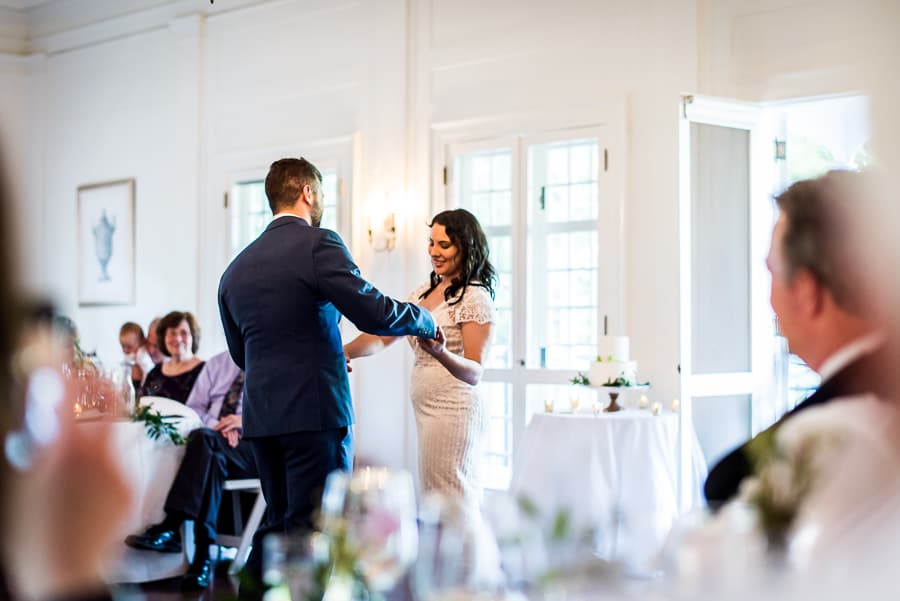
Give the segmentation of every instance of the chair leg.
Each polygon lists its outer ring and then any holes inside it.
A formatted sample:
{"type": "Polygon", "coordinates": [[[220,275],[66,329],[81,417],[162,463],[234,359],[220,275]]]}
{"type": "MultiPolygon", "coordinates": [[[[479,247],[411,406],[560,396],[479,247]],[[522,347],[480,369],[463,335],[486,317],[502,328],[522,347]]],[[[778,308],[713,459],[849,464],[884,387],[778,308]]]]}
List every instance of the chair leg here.
{"type": "Polygon", "coordinates": [[[253,537],[261,522],[266,506],[262,492],[259,492],[247,522],[244,527],[239,548],[229,570],[229,575],[235,575],[242,569],[246,562],[253,537]]]}

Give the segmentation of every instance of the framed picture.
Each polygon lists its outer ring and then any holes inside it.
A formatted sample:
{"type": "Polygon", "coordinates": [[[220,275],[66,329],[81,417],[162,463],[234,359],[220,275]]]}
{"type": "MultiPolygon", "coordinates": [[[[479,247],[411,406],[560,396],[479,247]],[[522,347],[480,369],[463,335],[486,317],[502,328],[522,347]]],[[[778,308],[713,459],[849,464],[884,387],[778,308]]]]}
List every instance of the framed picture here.
{"type": "Polygon", "coordinates": [[[79,306],[133,304],[135,284],[134,215],[135,179],[127,179],[81,186],[77,190],[78,200],[78,292],[79,306]]]}

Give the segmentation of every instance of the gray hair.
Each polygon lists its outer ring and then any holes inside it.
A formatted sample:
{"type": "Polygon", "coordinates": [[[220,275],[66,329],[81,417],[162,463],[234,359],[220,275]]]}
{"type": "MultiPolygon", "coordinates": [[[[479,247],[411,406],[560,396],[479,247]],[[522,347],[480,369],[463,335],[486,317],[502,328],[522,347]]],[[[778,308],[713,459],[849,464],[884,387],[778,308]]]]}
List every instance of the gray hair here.
{"type": "Polygon", "coordinates": [[[863,231],[866,219],[874,207],[864,175],[856,172],[835,170],[817,178],[796,182],[774,199],[787,221],[781,247],[788,278],[792,279],[798,270],[805,269],[830,293],[836,304],[849,313],[858,315],[862,312],[865,283],[865,269],[863,231]]]}

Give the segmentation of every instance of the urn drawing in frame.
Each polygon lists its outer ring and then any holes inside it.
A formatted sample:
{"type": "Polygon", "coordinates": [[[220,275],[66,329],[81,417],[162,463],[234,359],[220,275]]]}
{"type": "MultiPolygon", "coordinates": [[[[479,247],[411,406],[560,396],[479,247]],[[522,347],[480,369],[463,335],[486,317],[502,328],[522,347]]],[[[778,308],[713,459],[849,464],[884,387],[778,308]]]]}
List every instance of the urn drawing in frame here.
{"type": "Polygon", "coordinates": [[[133,304],[135,285],[135,252],[134,243],[135,221],[135,182],[133,178],[80,186],[77,194],[78,254],[78,297],[80,306],[133,304]]]}

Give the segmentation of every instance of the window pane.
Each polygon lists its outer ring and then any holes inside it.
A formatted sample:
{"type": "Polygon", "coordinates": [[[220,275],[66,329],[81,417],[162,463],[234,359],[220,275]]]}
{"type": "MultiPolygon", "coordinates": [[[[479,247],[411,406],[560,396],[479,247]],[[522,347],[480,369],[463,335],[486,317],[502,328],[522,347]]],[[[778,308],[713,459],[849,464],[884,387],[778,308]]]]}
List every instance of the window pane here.
{"type": "Polygon", "coordinates": [[[509,148],[499,148],[458,156],[453,164],[454,182],[453,189],[457,195],[456,202],[476,216],[485,231],[490,249],[490,259],[497,272],[497,283],[495,305],[498,311],[498,320],[485,364],[486,368],[509,368],[512,364],[512,301],[513,267],[512,244],[509,227],[512,222],[512,176],[511,171],[512,153],[509,148]]]}
{"type": "Polygon", "coordinates": [[[750,139],[747,130],[695,123],[691,125],[692,174],[691,178],[692,336],[692,356],[694,373],[702,374],[750,371],[751,354],[750,291],[750,228],[749,165],[750,139]]]}
{"type": "Polygon", "coordinates": [[[592,220],[597,218],[597,207],[594,199],[596,198],[597,190],[596,184],[576,184],[571,186],[569,191],[570,199],[570,215],[572,220],[592,220]]]}
{"type": "MultiPolygon", "coordinates": [[[[231,202],[230,216],[231,224],[230,230],[231,238],[230,242],[232,257],[236,255],[259,236],[271,221],[272,215],[265,192],[263,179],[236,183],[232,188],[230,196],[231,202]]],[[[323,212],[321,227],[339,231],[340,216],[339,212],[340,202],[337,170],[322,170],[323,212]]]]}
{"type": "Polygon", "coordinates": [[[549,307],[564,307],[569,305],[568,271],[554,271],[547,274],[548,282],[549,307]]]}
{"type": "MultiPolygon", "coordinates": [[[[568,183],[569,179],[568,168],[568,149],[564,146],[557,145],[547,149],[546,156],[546,165],[545,169],[547,174],[546,179],[547,184],[551,185],[568,183]]],[[[540,166],[536,166],[535,171],[540,170],[540,166]]]]}
{"type": "Polygon", "coordinates": [[[337,231],[339,230],[338,208],[339,198],[339,194],[337,173],[334,170],[322,172],[323,179],[322,186],[324,198],[323,205],[323,213],[321,227],[337,231]]]}
{"type": "Polygon", "coordinates": [[[594,305],[597,297],[595,270],[575,270],[570,273],[569,287],[570,301],[573,306],[590,307],[594,305]]]}
{"type": "Polygon", "coordinates": [[[569,235],[569,265],[573,268],[586,268],[590,269],[595,267],[597,262],[597,231],[589,231],[587,232],[574,232],[569,235]]]}
{"type": "Polygon", "coordinates": [[[512,434],[512,393],[510,385],[502,382],[481,382],[480,391],[487,410],[487,416],[488,426],[484,460],[482,465],[483,469],[484,484],[486,488],[504,490],[508,487],[511,474],[513,449],[512,434]]]}
{"type": "Polygon", "coordinates": [[[258,236],[271,218],[271,213],[265,195],[263,180],[239,182],[233,186],[231,193],[232,204],[230,215],[232,224],[231,231],[232,235],[231,242],[232,257],[236,255],[258,236]]]}
{"type": "Polygon", "coordinates": [[[598,268],[597,220],[599,200],[597,196],[596,165],[597,142],[592,139],[529,146],[529,191],[544,191],[544,208],[537,202],[528,202],[528,275],[526,361],[529,368],[564,369],[584,369],[595,351],[588,350],[597,342],[598,324],[597,313],[598,285],[602,280],[598,268]]]}
{"type": "Polygon", "coordinates": [[[548,220],[553,222],[568,221],[569,217],[568,202],[568,186],[546,186],[544,192],[545,196],[544,205],[548,220]]]}
{"type": "Polygon", "coordinates": [[[570,174],[569,179],[573,182],[589,182],[595,179],[592,169],[592,152],[595,151],[596,145],[592,144],[573,145],[570,149],[570,174]]]}
{"type": "Polygon", "coordinates": [[[510,236],[493,234],[486,232],[488,237],[490,252],[490,258],[493,265],[498,272],[504,272],[509,273],[512,269],[512,255],[511,240],[510,236]]]}
{"type": "Polygon", "coordinates": [[[569,267],[569,234],[564,233],[562,234],[551,234],[546,236],[547,255],[547,267],[551,269],[564,269],[569,267]]]}

